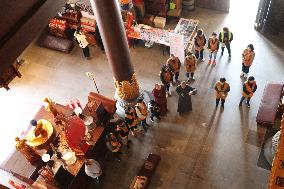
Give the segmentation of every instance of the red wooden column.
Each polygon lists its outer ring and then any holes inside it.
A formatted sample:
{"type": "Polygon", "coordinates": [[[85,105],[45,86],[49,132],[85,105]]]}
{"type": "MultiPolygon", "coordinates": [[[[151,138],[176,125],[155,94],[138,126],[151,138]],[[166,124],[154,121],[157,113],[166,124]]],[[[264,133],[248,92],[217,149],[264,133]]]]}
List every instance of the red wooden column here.
{"type": "Polygon", "coordinates": [[[102,39],[105,49],[108,60],[113,72],[114,82],[116,90],[116,96],[125,101],[129,102],[135,99],[139,96],[139,87],[133,67],[130,58],[129,48],[120,11],[119,5],[117,0],[90,0],[99,30],[100,30],[102,39]]]}

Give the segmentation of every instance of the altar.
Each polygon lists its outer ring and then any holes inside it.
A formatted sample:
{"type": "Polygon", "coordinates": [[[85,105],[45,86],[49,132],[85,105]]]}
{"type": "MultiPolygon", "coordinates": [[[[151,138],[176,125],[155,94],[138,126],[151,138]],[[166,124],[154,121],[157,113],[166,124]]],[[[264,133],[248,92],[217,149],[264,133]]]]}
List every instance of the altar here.
{"type": "Polygon", "coordinates": [[[90,93],[87,105],[83,108],[85,112],[89,112],[88,116],[83,114],[79,116],[75,115],[74,110],[71,108],[54,102],[53,107],[59,115],[56,116],[44,106],[40,107],[37,113],[32,119],[43,125],[42,127],[44,131],[42,138],[35,138],[34,134],[37,127],[30,124],[18,139],[24,140],[26,145],[30,146],[40,158],[35,158],[31,160],[27,159],[21,150],[15,149],[5,163],[0,166],[2,168],[16,177],[29,185],[38,187],[49,186],[48,188],[75,188],[82,187],[83,183],[87,184],[90,178],[85,174],[84,167],[84,160],[90,158],[97,160],[103,166],[106,157],[107,151],[105,143],[106,127],[108,122],[116,110],[115,105],[116,101],[102,96],[103,95],[95,94],[96,98],[92,98],[95,93],[90,93]],[[87,124],[90,126],[85,125],[85,121],[84,117],[89,116],[92,111],[91,118],[92,122],[87,124]]]}

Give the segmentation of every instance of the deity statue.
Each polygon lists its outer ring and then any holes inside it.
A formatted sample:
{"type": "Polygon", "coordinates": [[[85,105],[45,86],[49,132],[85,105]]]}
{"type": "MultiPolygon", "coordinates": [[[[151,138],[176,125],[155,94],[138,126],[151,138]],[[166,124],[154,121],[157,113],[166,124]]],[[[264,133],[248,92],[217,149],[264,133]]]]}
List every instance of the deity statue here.
{"type": "Polygon", "coordinates": [[[25,157],[31,164],[36,163],[36,162],[40,157],[35,151],[35,150],[28,145],[26,143],[27,140],[26,139],[22,139],[22,140],[18,137],[16,137],[15,140],[17,142],[16,145],[16,149],[22,153],[25,157]]]}

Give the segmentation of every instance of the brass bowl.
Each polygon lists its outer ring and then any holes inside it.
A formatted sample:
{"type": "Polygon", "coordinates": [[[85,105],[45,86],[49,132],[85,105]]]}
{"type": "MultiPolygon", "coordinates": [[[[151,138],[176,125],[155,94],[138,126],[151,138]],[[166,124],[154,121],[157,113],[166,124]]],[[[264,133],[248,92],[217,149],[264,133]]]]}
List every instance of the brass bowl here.
{"type": "Polygon", "coordinates": [[[42,119],[38,120],[42,122],[42,129],[46,131],[46,135],[43,136],[41,135],[37,137],[35,135],[34,131],[36,127],[32,127],[27,134],[25,138],[27,140],[26,143],[27,144],[32,147],[36,147],[41,145],[45,143],[51,137],[53,133],[53,128],[52,124],[48,121],[44,119],[42,119]]]}

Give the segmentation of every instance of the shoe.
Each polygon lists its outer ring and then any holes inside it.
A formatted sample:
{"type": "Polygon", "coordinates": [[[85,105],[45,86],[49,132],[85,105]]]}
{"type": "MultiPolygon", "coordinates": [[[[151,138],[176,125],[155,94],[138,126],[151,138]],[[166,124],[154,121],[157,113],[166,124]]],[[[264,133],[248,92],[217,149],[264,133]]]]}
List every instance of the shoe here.
{"type": "Polygon", "coordinates": [[[205,60],[204,58],[199,61],[203,62],[205,61],[205,60]]]}
{"type": "Polygon", "coordinates": [[[248,108],[250,108],[250,104],[248,103],[246,103],[248,108]]]}
{"type": "Polygon", "coordinates": [[[195,77],[192,77],[191,80],[195,80],[195,77]]]}
{"type": "Polygon", "coordinates": [[[169,90],[168,95],[171,96],[171,92],[169,90]]]}
{"type": "Polygon", "coordinates": [[[215,65],[216,65],[216,61],[214,59],[212,64],[215,65]]]}
{"type": "Polygon", "coordinates": [[[154,122],[154,119],[152,118],[149,119],[151,120],[149,121],[154,122]]]}
{"type": "Polygon", "coordinates": [[[211,64],[211,58],[208,62],[208,64],[211,64]]]}

